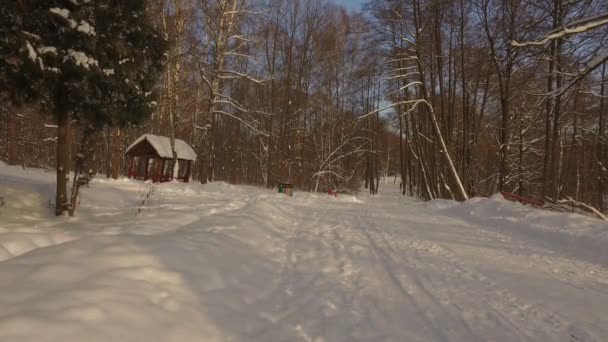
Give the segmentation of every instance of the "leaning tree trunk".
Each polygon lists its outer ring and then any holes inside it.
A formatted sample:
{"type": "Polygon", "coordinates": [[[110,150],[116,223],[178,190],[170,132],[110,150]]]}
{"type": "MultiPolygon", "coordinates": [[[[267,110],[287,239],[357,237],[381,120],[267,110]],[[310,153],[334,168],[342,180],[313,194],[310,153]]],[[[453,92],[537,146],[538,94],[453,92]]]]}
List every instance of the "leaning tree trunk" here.
{"type": "Polygon", "coordinates": [[[448,172],[451,180],[456,187],[456,198],[460,201],[464,201],[468,199],[467,193],[459,176],[449,152],[444,139],[433,107],[430,102],[427,90],[425,84],[425,76],[423,67],[420,61],[420,55],[418,51],[418,57],[417,62],[419,73],[419,78],[421,85],[422,99],[427,106],[431,122],[431,127],[435,134],[435,136],[439,143],[439,152],[444,158],[448,168],[448,172]]]}

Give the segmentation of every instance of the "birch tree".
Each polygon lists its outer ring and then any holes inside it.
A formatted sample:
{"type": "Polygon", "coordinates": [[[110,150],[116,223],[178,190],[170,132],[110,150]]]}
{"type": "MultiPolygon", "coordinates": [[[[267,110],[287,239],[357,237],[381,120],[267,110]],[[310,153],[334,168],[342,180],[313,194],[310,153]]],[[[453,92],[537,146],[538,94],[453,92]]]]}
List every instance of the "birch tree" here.
{"type": "Polygon", "coordinates": [[[201,182],[213,181],[215,169],[218,116],[225,116],[238,121],[259,134],[266,134],[263,130],[258,121],[242,115],[253,114],[250,110],[229,94],[230,84],[235,81],[246,82],[262,85],[263,81],[253,75],[247,67],[250,59],[255,58],[248,53],[248,47],[256,42],[251,32],[247,30],[246,20],[251,16],[262,13],[255,9],[253,1],[237,0],[200,0],[199,4],[204,26],[204,40],[200,45],[205,49],[199,52],[199,62],[200,77],[208,88],[209,95],[208,102],[209,114],[202,128],[203,132],[204,157],[206,161],[204,176],[201,177],[201,182]],[[237,67],[246,66],[244,70],[237,67]]]}

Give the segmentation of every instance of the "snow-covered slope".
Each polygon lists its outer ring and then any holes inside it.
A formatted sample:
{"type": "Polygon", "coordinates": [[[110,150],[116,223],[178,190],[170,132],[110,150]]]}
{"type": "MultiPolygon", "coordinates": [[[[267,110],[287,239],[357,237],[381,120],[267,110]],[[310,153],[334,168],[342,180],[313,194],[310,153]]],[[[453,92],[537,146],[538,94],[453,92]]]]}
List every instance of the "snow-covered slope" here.
{"type": "Polygon", "coordinates": [[[217,183],[206,185],[174,183],[155,185],[127,180],[111,181],[96,179],[84,194],[77,218],[54,218],[48,202],[52,195],[53,175],[39,171],[25,171],[0,165],[0,193],[6,204],[0,211],[0,341],[449,341],[608,341],[608,228],[605,223],[581,216],[537,211],[496,198],[457,203],[445,201],[426,203],[400,197],[392,185],[383,186],[380,196],[332,196],[297,193],[291,198],[258,188],[217,183]]]}

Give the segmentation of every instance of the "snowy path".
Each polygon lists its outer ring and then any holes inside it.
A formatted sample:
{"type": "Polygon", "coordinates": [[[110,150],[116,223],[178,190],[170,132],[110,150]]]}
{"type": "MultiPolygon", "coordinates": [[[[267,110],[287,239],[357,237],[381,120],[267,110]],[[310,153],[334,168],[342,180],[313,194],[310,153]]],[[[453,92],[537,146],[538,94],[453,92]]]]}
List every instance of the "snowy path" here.
{"type": "Polygon", "coordinates": [[[483,341],[491,340],[506,341],[603,341],[608,335],[608,321],[606,317],[608,298],[608,274],[605,268],[580,261],[555,257],[552,252],[510,238],[487,227],[472,227],[465,222],[458,223],[453,217],[442,217],[415,201],[405,205],[396,199],[392,201],[369,200],[367,204],[346,209],[343,204],[333,208],[325,205],[308,218],[309,222],[298,227],[289,241],[291,269],[300,270],[300,274],[309,274],[308,279],[300,279],[291,274],[286,279],[299,279],[299,284],[310,284],[296,292],[285,285],[295,298],[309,297],[316,299],[310,304],[311,320],[305,327],[314,332],[329,330],[324,336],[331,340],[483,341]],[[348,295],[336,295],[334,286],[324,286],[324,282],[336,280],[347,289],[348,295]],[[319,302],[322,297],[326,305],[324,318],[314,314],[325,308],[313,309],[319,302]]]}
{"type": "Polygon", "coordinates": [[[41,176],[25,195],[0,185],[8,205],[0,213],[0,341],[142,341],[608,341],[608,261],[606,224],[574,215],[544,214],[495,199],[461,204],[442,201],[423,203],[400,197],[393,186],[385,186],[382,196],[337,197],[299,193],[291,199],[261,189],[215,184],[209,186],[170,184],[158,188],[151,210],[135,215],[146,186],[136,182],[96,182],[86,194],[78,219],[50,219],[44,208],[31,211],[46,199],[36,197],[48,180],[41,176]]]}

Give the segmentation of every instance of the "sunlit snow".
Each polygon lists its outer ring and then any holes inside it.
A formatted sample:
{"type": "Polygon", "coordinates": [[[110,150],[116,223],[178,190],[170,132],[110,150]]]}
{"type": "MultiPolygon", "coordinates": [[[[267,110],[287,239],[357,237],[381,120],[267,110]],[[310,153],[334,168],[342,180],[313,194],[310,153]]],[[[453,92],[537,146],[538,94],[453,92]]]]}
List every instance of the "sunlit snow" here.
{"type": "Polygon", "coordinates": [[[462,203],[442,200],[425,203],[398,195],[398,185],[382,183],[379,197],[298,193],[291,198],[267,189],[216,182],[207,185],[176,183],[153,184],[124,179],[116,180],[95,179],[84,191],[77,218],[54,218],[48,201],[54,197],[54,173],[6,166],[0,163],[0,194],[6,205],[0,209],[0,341],[467,341],[608,341],[608,226],[603,222],[584,216],[543,211],[508,202],[501,198],[475,199],[462,203]]]}

